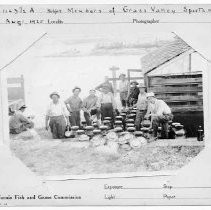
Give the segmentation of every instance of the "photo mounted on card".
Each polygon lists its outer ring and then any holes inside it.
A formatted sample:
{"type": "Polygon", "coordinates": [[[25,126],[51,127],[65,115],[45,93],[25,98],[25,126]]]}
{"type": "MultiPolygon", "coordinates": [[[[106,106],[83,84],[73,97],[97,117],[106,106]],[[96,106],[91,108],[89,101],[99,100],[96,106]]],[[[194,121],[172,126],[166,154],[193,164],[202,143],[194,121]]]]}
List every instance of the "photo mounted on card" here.
{"type": "Polygon", "coordinates": [[[99,5],[90,4],[70,5],[0,5],[0,47],[1,51],[0,72],[0,164],[0,206],[70,205],[211,205],[210,169],[209,126],[210,58],[211,53],[210,22],[211,5],[143,5],[139,4],[99,5]]]}

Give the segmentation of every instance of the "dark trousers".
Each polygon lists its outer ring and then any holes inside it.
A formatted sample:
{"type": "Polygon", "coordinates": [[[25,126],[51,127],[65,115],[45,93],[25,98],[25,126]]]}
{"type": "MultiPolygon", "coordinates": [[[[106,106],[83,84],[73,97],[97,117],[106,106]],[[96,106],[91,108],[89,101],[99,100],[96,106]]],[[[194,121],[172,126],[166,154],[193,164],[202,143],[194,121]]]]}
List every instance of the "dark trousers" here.
{"type": "Polygon", "coordinates": [[[52,134],[53,138],[55,139],[59,139],[64,138],[64,136],[66,128],[66,122],[64,116],[56,116],[54,117],[50,117],[50,121],[49,124],[52,134]]]}
{"type": "Polygon", "coordinates": [[[158,127],[160,124],[162,128],[162,138],[164,138],[168,139],[169,124],[168,122],[173,119],[173,115],[171,114],[166,114],[164,115],[153,117],[152,123],[153,133],[154,137],[157,137],[158,127]]]}
{"type": "Polygon", "coordinates": [[[114,121],[114,112],[112,103],[104,103],[106,104],[101,104],[101,117],[103,121],[105,117],[111,117],[112,121],[114,121]]]}
{"type": "Polygon", "coordinates": [[[124,99],[121,99],[121,101],[122,107],[126,107],[127,103],[128,102],[124,99]]]}
{"type": "Polygon", "coordinates": [[[129,98],[127,102],[128,107],[132,107],[133,105],[137,103],[137,99],[133,98],[129,98]]]}
{"type": "Polygon", "coordinates": [[[88,126],[92,124],[91,119],[90,119],[92,115],[96,115],[98,120],[99,118],[100,120],[100,111],[96,109],[94,110],[92,110],[90,114],[86,112],[84,112],[84,117],[88,126]]]}
{"type": "Polygon", "coordinates": [[[81,122],[80,115],[80,111],[73,111],[70,115],[70,122],[71,126],[79,126],[80,128],[80,120],[81,122]]]}
{"type": "Polygon", "coordinates": [[[136,118],[135,122],[136,130],[140,130],[141,124],[141,123],[143,120],[146,113],[146,110],[137,110],[136,114],[136,118]]]}

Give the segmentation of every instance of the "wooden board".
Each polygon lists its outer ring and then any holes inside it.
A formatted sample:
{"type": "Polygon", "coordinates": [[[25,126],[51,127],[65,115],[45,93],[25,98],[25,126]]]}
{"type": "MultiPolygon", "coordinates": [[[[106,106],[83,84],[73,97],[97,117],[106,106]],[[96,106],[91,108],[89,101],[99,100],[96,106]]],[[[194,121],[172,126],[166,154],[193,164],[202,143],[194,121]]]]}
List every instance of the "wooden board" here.
{"type": "Polygon", "coordinates": [[[170,106],[173,113],[177,112],[180,113],[192,112],[196,112],[203,111],[203,107],[202,106],[194,105],[196,106],[190,105],[181,105],[183,106],[179,105],[181,106],[170,106]]]}
{"type": "Polygon", "coordinates": [[[167,95],[163,95],[164,94],[160,95],[155,96],[159,99],[161,99],[165,101],[198,101],[203,100],[203,96],[201,95],[169,95],[171,94],[167,95]]]}
{"type": "Polygon", "coordinates": [[[151,87],[150,86],[149,91],[151,91],[155,93],[170,93],[185,92],[201,92],[202,90],[202,86],[198,87],[200,86],[184,86],[176,87],[172,86],[168,87],[164,86],[159,86],[161,87],[151,87]]]}
{"type": "Polygon", "coordinates": [[[157,77],[159,78],[150,78],[149,82],[149,86],[154,86],[159,85],[160,87],[161,83],[163,85],[174,85],[181,84],[185,85],[186,84],[195,84],[202,83],[202,77],[188,78],[179,78],[181,77],[176,78],[160,77],[161,78],[157,77]]]}

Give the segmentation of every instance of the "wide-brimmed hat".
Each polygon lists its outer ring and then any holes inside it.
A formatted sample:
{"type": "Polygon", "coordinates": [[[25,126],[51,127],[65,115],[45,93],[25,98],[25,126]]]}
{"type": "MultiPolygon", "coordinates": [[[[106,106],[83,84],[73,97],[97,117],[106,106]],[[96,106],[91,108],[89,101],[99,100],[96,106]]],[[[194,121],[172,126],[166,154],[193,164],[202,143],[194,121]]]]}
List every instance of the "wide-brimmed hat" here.
{"type": "Polygon", "coordinates": [[[119,115],[120,116],[116,116],[115,119],[118,120],[122,121],[123,117],[119,115]]]}
{"type": "Polygon", "coordinates": [[[146,93],[146,97],[148,98],[149,97],[155,97],[155,94],[152,92],[148,92],[150,93],[146,93]]]}
{"type": "Polygon", "coordinates": [[[103,130],[107,130],[108,128],[108,126],[103,125],[98,128],[102,131],[103,130]]]}
{"type": "Polygon", "coordinates": [[[138,88],[146,88],[145,84],[141,83],[139,83],[138,88]]]}
{"type": "Polygon", "coordinates": [[[119,75],[119,78],[122,76],[126,77],[126,74],[122,73],[119,75]]]}
{"type": "Polygon", "coordinates": [[[130,141],[130,145],[133,149],[137,149],[141,147],[142,146],[141,142],[137,139],[133,139],[130,141]]]}
{"type": "Polygon", "coordinates": [[[113,123],[116,125],[122,125],[122,121],[121,120],[117,120],[113,123]]]}
{"type": "Polygon", "coordinates": [[[127,127],[127,131],[130,132],[135,132],[135,127],[127,127]]]}
{"type": "Polygon", "coordinates": [[[118,143],[120,144],[124,144],[128,143],[128,139],[123,136],[119,138],[118,139],[118,143]]]}
{"type": "Polygon", "coordinates": [[[114,132],[116,131],[113,131],[109,132],[106,136],[106,138],[110,141],[118,141],[118,135],[114,132]]]}
{"type": "Polygon", "coordinates": [[[88,138],[90,137],[85,134],[81,134],[83,135],[79,135],[81,136],[77,139],[80,141],[89,141],[90,138],[88,138]]]}
{"type": "Polygon", "coordinates": [[[93,132],[95,134],[101,134],[101,130],[97,129],[94,129],[93,132]]]}
{"type": "Polygon", "coordinates": [[[121,146],[121,149],[128,151],[131,150],[131,146],[129,144],[125,143],[126,144],[121,144],[120,148],[121,146]]]}
{"type": "Polygon", "coordinates": [[[52,92],[50,95],[50,97],[51,99],[53,95],[57,95],[59,99],[60,97],[59,93],[55,91],[56,92],[52,92]]]}
{"type": "Polygon", "coordinates": [[[123,128],[119,127],[117,127],[113,130],[117,133],[124,131],[123,130],[123,128]]]}
{"type": "Polygon", "coordinates": [[[130,85],[131,84],[139,85],[137,84],[140,84],[136,81],[131,81],[130,85]]]}
{"type": "Polygon", "coordinates": [[[94,127],[92,126],[87,126],[84,128],[88,131],[93,131],[94,129],[94,127]]]}
{"type": "Polygon", "coordinates": [[[72,90],[73,93],[76,89],[80,89],[78,90],[81,91],[81,88],[77,86],[75,86],[72,90]]]}
{"type": "Polygon", "coordinates": [[[72,131],[76,131],[79,130],[79,126],[72,126],[71,129],[72,131]]]}
{"type": "Polygon", "coordinates": [[[85,131],[84,130],[78,130],[75,132],[79,135],[81,135],[85,134],[85,131]]]}
{"type": "Polygon", "coordinates": [[[138,137],[143,136],[143,132],[141,131],[135,131],[134,134],[137,138],[138,137]]]}
{"type": "Polygon", "coordinates": [[[24,109],[28,107],[24,104],[22,105],[20,105],[18,109],[21,110],[19,109],[24,109]]]}

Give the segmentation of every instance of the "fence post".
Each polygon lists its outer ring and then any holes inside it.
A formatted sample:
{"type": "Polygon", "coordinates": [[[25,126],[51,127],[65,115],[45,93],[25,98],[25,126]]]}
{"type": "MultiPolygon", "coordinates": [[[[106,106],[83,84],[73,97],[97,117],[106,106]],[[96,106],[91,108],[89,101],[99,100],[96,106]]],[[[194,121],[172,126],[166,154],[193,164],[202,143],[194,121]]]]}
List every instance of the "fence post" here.
{"type": "Polygon", "coordinates": [[[116,94],[117,90],[117,82],[116,71],[120,70],[119,69],[118,67],[113,66],[109,69],[112,71],[113,82],[114,94],[116,94]]]}

